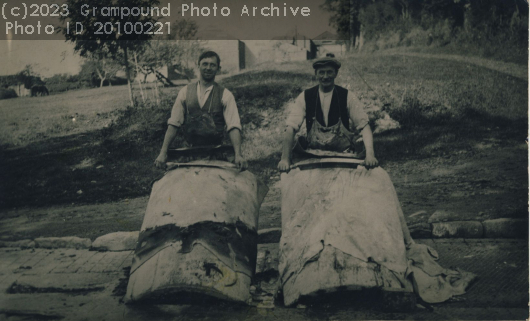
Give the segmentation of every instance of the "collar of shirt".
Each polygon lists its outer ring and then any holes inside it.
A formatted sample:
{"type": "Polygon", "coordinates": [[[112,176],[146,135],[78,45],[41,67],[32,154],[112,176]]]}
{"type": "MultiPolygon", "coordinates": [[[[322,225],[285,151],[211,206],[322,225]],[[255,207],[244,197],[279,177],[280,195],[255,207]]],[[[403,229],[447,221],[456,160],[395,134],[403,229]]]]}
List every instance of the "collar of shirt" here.
{"type": "Polygon", "coordinates": [[[213,83],[211,86],[207,87],[203,94],[201,89],[201,85],[200,80],[197,85],[197,95],[199,102],[200,107],[202,108],[204,105],[209,96],[213,88],[213,83]]]}

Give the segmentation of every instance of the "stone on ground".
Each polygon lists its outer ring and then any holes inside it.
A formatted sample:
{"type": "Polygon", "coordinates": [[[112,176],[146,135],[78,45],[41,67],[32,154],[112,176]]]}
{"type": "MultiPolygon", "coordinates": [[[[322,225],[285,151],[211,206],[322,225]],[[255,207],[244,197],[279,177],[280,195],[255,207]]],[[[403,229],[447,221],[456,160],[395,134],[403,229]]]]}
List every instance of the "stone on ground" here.
{"type": "Polygon", "coordinates": [[[132,232],[118,232],[107,234],[97,238],[92,244],[92,249],[96,250],[105,251],[118,251],[135,250],[139,234],[138,230],[132,232]]]}
{"type": "Polygon", "coordinates": [[[50,249],[59,248],[67,248],[84,249],[88,249],[92,243],[90,239],[86,238],[81,238],[73,236],[71,237],[55,237],[35,238],[35,247],[40,248],[46,248],[50,249]]]}
{"type": "Polygon", "coordinates": [[[523,238],[527,237],[528,233],[528,222],[523,219],[518,219],[501,218],[497,219],[487,220],[483,222],[484,232],[484,236],[487,238],[523,238]]]}
{"type": "Polygon", "coordinates": [[[436,238],[481,238],[483,235],[483,227],[481,223],[476,221],[456,221],[452,222],[445,222],[433,223],[432,236],[436,238]]]}

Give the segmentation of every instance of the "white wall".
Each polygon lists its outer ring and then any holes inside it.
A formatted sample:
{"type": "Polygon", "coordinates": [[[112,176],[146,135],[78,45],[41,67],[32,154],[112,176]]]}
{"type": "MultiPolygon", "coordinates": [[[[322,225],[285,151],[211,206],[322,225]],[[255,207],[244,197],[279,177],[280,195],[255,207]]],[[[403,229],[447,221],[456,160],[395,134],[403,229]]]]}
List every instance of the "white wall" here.
{"type": "Polygon", "coordinates": [[[261,63],[270,62],[302,61],[307,59],[307,48],[303,48],[303,41],[299,41],[299,46],[292,45],[290,40],[244,40],[245,46],[246,69],[257,65],[261,63]]]}
{"type": "Polygon", "coordinates": [[[215,51],[219,55],[221,59],[221,63],[222,71],[231,73],[239,71],[239,50],[238,48],[239,44],[239,40],[209,40],[205,41],[200,41],[200,44],[204,51],[209,50],[215,51]]]}

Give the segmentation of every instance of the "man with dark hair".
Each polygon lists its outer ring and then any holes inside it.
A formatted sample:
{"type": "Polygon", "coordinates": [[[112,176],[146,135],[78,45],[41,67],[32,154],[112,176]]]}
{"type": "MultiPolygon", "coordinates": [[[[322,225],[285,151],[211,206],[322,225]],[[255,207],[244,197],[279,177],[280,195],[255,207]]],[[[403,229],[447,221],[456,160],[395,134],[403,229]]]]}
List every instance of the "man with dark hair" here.
{"type": "Polygon", "coordinates": [[[241,154],[241,125],[236,103],[232,93],[215,82],[215,77],[220,68],[220,58],[218,54],[212,51],[206,51],[199,56],[198,65],[200,74],[199,81],[188,85],[180,90],[172,109],[171,117],[168,121],[168,127],[160,153],[155,162],[155,166],[162,169],[166,169],[167,152],[170,145],[177,135],[178,129],[182,128],[184,138],[189,145],[194,146],[219,145],[223,142],[225,129],[233,146],[235,156],[234,162],[241,171],[247,167],[247,163],[241,154]]]}
{"type": "Polygon", "coordinates": [[[364,152],[357,146],[356,142],[361,134],[364,144],[365,152],[365,165],[369,168],[377,166],[378,162],[374,155],[372,131],[368,123],[368,117],[364,110],[362,105],[353,93],[342,87],[335,85],[335,79],[341,66],[340,62],[333,57],[328,56],[317,60],[313,64],[319,85],[306,90],[300,94],[290,109],[286,124],[283,140],[282,158],[278,165],[279,171],[289,171],[291,163],[291,154],[294,143],[294,135],[300,128],[304,120],[306,121],[307,137],[299,140],[300,145],[305,148],[342,152],[356,153],[360,157],[364,156],[364,152]]]}

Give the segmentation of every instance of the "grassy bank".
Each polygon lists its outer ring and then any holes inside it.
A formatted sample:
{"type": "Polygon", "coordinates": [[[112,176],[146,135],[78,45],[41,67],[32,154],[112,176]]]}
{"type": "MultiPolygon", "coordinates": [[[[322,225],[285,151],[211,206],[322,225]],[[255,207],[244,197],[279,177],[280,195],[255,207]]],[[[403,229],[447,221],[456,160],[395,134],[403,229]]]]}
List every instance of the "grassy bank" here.
{"type": "MultiPolygon", "coordinates": [[[[0,207],[41,206],[61,204],[99,202],[148,195],[153,181],[163,174],[152,165],[159,151],[172,105],[179,89],[169,89],[164,92],[160,104],[149,102],[136,108],[126,107],[126,91],[119,87],[100,90],[79,91],[53,96],[57,101],[72,103],[71,110],[53,113],[53,103],[47,97],[27,98],[43,108],[25,106],[23,99],[16,102],[21,105],[0,106],[0,110],[11,119],[6,123],[32,124],[27,115],[29,110],[35,119],[61,119],[62,115],[94,113],[105,120],[112,119],[107,125],[68,121],[79,126],[70,131],[62,131],[54,137],[35,137],[36,133],[48,130],[54,126],[42,123],[35,129],[23,129],[28,135],[3,135],[0,153],[1,197],[0,207]],[[27,108],[26,113],[8,108],[27,108]],[[23,148],[14,147],[18,141],[24,144],[23,148]]],[[[521,143],[527,136],[527,81],[482,67],[445,60],[391,55],[393,56],[356,56],[345,59],[336,83],[352,90],[366,106],[373,127],[378,133],[375,137],[376,154],[381,161],[401,160],[449,155],[463,151],[472,153],[485,140],[494,140],[506,145],[521,143]],[[381,120],[387,115],[400,122],[400,128],[389,129],[381,120]]],[[[231,90],[236,97],[243,126],[244,143],[243,150],[250,163],[250,169],[266,182],[275,171],[280,149],[280,137],[288,103],[304,89],[315,84],[310,62],[299,62],[265,67],[223,79],[221,84],[231,90]]]]}

